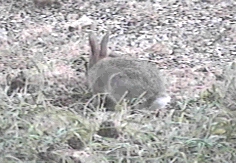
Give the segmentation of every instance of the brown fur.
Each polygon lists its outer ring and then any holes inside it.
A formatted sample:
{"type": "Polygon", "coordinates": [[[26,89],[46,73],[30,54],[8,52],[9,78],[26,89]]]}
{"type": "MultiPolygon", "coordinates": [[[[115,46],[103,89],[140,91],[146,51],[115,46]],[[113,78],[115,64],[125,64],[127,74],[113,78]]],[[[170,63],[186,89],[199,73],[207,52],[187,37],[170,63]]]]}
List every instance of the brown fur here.
{"type": "Polygon", "coordinates": [[[110,104],[107,105],[110,107],[114,107],[118,101],[122,98],[125,92],[127,92],[126,99],[131,100],[138,97],[142,94],[145,93],[146,104],[145,102],[142,107],[150,108],[155,100],[160,97],[164,97],[167,96],[165,84],[161,75],[157,67],[145,61],[141,61],[133,58],[129,58],[121,57],[111,58],[107,56],[108,32],[102,39],[100,47],[93,33],[90,33],[90,43],[91,51],[90,60],[87,79],[89,86],[94,94],[101,93],[108,93],[108,100],[110,104]]]}

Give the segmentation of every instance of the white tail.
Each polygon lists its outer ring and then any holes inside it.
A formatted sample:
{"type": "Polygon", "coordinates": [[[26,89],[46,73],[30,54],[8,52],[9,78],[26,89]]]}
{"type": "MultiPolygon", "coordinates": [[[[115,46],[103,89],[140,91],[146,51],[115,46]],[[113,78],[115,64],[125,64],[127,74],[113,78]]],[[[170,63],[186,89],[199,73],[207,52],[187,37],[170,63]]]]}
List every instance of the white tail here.
{"type": "Polygon", "coordinates": [[[171,101],[171,97],[167,95],[167,96],[157,98],[153,103],[151,107],[151,110],[161,109],[166,107],[167,104],[171,101]]]}

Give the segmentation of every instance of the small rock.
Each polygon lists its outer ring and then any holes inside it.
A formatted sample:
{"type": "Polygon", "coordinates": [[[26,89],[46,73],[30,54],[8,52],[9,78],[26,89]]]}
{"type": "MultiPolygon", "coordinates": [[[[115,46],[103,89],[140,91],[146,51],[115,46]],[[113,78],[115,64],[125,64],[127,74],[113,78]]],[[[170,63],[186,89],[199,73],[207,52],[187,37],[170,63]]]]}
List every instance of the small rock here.
{"type": "Polygon", "coordinates": [[[115,128],[115,124],[113,122],[109,121],[104,121],[100,126],[100,128],[98,132],[98,135],[105,137],[114,138],[118,138],[119,134],[118,130],[115,128]]]}

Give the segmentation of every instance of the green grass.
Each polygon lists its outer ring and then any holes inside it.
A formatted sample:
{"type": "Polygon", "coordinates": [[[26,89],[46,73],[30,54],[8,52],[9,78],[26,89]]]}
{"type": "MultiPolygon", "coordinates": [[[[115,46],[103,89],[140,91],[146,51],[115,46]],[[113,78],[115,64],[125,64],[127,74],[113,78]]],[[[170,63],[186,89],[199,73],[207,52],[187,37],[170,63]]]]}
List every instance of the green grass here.
{"type": "Polygon", "coordinates": [[[221,69],[228,62],[234,59],[234,47],[232,40],[234,40],[233,15],[233,1],[226,2],[204,1],[127,1],[106,1],[100,2],[96,0],[84,1],[80,0],[72,1],[59,1],[61,7],[55,4],[42,7],[35,6],[32,1],[1,1],[0,10],[0,105],[0,163],[123,163],[236,163],[236,68],[235,63],[225,69],[222,81],[213,85],[211,89],[200,93],[197,98],[184,94],[180,97],[179,92],[187,92],[186,87],[192,86],[189,92],[193,93],[193,86],[204,83],[203,87],[214,82],[209,77],[205,83],[204,78],[213,74],[207,72],[221,69]],[[92,106],[93,99],[101,96],[92,96],[84,84],[84,71],[83,62],[88,59],[89,50],[87,33],[92,30],[89,26],[97,23],[94,30],[102,35],[104,31],[111,30],[110,50],[122,55],[128,53],[132,56],[146,59],[150,58],[162,68],[168,68],[173,87],[178,87],[172,95],[173,99],[169,107],[157,115],[147,110],[131,111],[130,106],[124,103],[114,112],[106,112],[103,107],[92,106]],[[22,81],[14,78],[20,70],[24,71],[26,79],[22,81]],[[73,59],[81,67],[72,69],[71,63],[73,59]],[[17,91],[13,85],[17,85],[22,89],[17,91]],[[178,101],[173,98],[178,93],[178,101]],[[79,71],[76,77],[75,69],[79,71]],[[183,80],[174,80],[175,77],[183,80]],[[161,47],[162,43],[167,47],[161,47]]]}
{"type": "MultiPolygon", "coordinates": [[[[182,101],[174,101],[166,112],[162,113],[158,116],[146,110],[135,112],[130,112],[130,107],[124,104],[117,112],[106,112],[101,108],[89,109],[88,104],[88,100],[77,101],[70,105],[64,106],[55,106],[51,104],[52,98],[56,99],[63,95],[46,96],[40,91],[34,95],[34,100],[26,93],[18,93],[18,95],[7,96],[6,90],[2,90],[0,96],[0,124],[0,154],[1,152],[0,162],[80,162],[121,162],[170,162],[187,163],[234,162],[236,159],[236,145],[235,141],[236,135],[235,113],[224,105],[224,98],[219,95],[220,86],[218,92],[212,89],[202,93],[199,98],[182,101]],[[100,127],[101,123],[105,121],[104,128],[100,127]]],[[[68,89],[67,96],[73,98],[72,93],[68,89]]],[[[44,85],[45,90],[52,89],[44,85]]]]}

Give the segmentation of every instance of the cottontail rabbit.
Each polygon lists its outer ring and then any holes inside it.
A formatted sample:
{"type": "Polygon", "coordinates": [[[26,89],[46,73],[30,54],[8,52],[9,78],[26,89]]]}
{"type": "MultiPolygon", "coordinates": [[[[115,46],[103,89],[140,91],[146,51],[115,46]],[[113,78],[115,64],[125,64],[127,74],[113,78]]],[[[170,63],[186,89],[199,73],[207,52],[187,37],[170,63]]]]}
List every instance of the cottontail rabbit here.
{"type": "Polygon", "coordinates": [[[87,78],[88,84],[94,94],[101,93],[107,93],[108,95],[106,101],[107,109],[114,110],[114,108],[117,103],[123,97],[125,93],[127,93],[125,97],[126,99],[131,100],[138,97],[143,93],[145,101],[137,108],[148,108],[152,110],[160,108],[164,108],[171,98],[166,94],[165,84],[161,75],[158,69],[153,64],[133,58],[119,57],[109,57],[107,53],[107,46],[109,38],[109,34],[108,32],[103,38],[100,45],[94,34],[90,33],[89,39],[89,43],[91,48],[90,60],[88,65],[87,78]]]}

